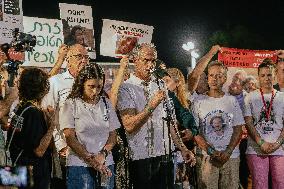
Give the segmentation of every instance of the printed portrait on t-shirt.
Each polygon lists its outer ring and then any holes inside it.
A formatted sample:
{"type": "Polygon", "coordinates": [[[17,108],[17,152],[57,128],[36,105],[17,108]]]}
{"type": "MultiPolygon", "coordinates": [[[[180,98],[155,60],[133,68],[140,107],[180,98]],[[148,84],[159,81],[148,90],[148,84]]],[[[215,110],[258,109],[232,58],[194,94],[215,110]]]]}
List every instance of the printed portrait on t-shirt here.
{"type": "Polygon", "coordinates": [[[232,132],[232,114],[230,113],[225,112],[222,110],[215,110],[210,112],[204,117],[203,124],[203,132],[208,140],[213,143],[220,141],[226,140],[226,139],[231,137],[230,132],[232,132]]]}
{"type": "Polygon", "coordinates": [[[138,38],[136,37],[122,35],[118,35],[117,38],[116,44],[116,48],[115,53],[118,54],[123,54],[123,55],[127,54],[132,51],[132,49],[136,46],[138,42],[138,38]]]}
{"type": "Polygon", "coordinates": [[[270,104],[270,102],[268,101],[266,101],[266,107],[264,106],[261,108],[260,117],[258,122],[256,128],[259,133],[266,134],[270,134],[274,131],[273,126],[276,122],[275,114],[272,106],[271,109],[270,115],[268,121],[267,118],[267,114],[269,110],[270,104]]]}

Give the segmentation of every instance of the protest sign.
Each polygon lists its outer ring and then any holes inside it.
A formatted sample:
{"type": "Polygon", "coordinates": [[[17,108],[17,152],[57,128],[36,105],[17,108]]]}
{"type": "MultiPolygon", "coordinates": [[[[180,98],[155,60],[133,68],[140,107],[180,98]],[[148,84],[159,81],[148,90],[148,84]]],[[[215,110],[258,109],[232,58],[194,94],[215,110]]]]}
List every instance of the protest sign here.
{"type": "Polygon", "coordinates": [[[19,28],[19,31],[23,31],[23,19],[22,4],[22,0],[0,0],[0,44],[7,43],[11,43],[11,42],[13,38],[13,32],[15,28],[19,28]]]}
{"type": "Polygon", "coordinates": [[[64,43],[68,45],[72,45],[77,43],[81,44],[86,47],[91,58],[95,59],[96,57],[95,48],[94,31],[93,26],[92,7],[83,5],[71,4],[61,3],[59,4],[60,10],[60,17],[62,21],[63,27],[64,43]]]}
{"type": "Polygon", "coordinates": [[[101,39],[100,50],[100,54],[104,56],[116,57],[120,57],[123,55],[127,54],[134,48],[136,44],[146,43],[150,43],[152,39],[153,29],[155,29],[151,26],[120,21],[105,19],[103,19],[103,25],[101,39]]]}
{"type": "Polygon", "coordinates": [[[274,61],[276,61],[277,55],[276,57],[275,51],[261,50],[255,50],[241,49],[231,48],[221,47],[222,51],[218,53],[218,61],[220,61],[224,63],[227,67],[233,67],[252,68],[257,68],[260,63],[266,58],[270,58],[274,61]]]}
{"type": "Polygon", "coordinates": [[[34,51],[30,52],[26,52],[25,58],[26,62],[25,61],[24,66],[50,67],[53,67],[56,60],[59,47],[63,44],[62,24],[60,20],[31,17],[24,17],[23,21],[24,27],[24,32],[32,35],[36,36],[37,42],[35,48],[34,46],[34,51]]]}

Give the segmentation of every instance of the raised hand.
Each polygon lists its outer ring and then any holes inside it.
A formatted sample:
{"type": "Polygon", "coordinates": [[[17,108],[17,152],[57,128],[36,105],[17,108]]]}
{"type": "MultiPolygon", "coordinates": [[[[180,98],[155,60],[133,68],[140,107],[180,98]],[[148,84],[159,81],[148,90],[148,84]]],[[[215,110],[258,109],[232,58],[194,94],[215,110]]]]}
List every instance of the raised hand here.
{"type": "Polygon", "coordinates": [[[284,50],[277,50],[276,53],[276,55],[280,58],[284,58],[284,50]]]}
{"type": "Polygon", "coordinates": [[[152,108],[156,108],[161,102],[161,101],[165,99],[166,95],[165,91],[161,90],[158,90],[154,95],[152,99],[148,102],[148,105],[152,108]]]}
{"type": "Polygon", "coordinates": [[[220,51],[222,54],[222,50],[220,46],[219,45],[215,45],[211,47],[210,52],[213,56],[214,55],[220,51]]]}
{"type": "Polygon", "coordinates": [[[126,55],[124,55],[120,61],[120,67],[125,68],[127,68],[129,63],[129,57],[126,55]]]}
{"type": "Polygon", "coordinates": [[[58,56],[61,58],[65,58],[69,49],[67,45],[63,44],[59,47],[58,54],[58,56]]]}

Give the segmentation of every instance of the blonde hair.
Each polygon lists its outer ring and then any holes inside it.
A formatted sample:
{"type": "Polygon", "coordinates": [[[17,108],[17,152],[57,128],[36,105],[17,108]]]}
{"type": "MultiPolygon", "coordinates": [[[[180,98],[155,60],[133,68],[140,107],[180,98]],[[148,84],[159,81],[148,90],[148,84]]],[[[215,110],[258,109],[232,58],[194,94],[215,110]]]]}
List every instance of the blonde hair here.
{"type": "Polygon", "coordinates": [[[166,70],[172,79],[173,79],[177,82],[179,82],[179,84],[176,89],[176,95],[178,99],[184,108],[189,108],[189,104],[187,100],[187,96],[185,86],[185,79],[182,73],[179,69],[175,68],[170,68],[166,70]]]}

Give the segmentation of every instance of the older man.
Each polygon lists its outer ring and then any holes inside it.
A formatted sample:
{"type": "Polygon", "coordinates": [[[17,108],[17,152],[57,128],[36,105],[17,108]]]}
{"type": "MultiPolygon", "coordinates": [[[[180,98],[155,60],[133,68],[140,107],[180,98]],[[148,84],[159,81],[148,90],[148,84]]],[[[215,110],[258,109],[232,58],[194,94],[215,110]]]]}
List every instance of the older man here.
{"type": "MultiPolygon", "coordinates": [[[[167,100],[165,101],[166,93],[158,83],[151,81],[151,70],[154,68],[157,57],[157,52],[154,45],[145,43],[137,46],[133,51],[135,70],[128,80],[120,87],[118,98],[118,109],[119,109],[123,124],[127,133],[127,139],[130,147],[131,165],[130,175],[132,179],[134,189],[147,188],[161,188],[165,189],[170,188],[174,188],[173,163],[171,155],[172,140],[181,151],[183,156],[187,162],[191,161],[194,159],[192,154],[185,146],[181,140],[177,135],[177,131],[172,123],[168,126],[167,122],[163,118],[167,118],[167,112],[165,111],[165,107],[167,100]]],[[[174,122],[176,117],[172,117],[174,122]]]]}
{"type": "MultiPolygon", "coordinates": [[[[46,109],[49,105],[56,110],[56,114],[55,118],[58,125],[54,131],[53,135],[56,148],[57,152],[58,152],[60,157],[62,170],[65,171],[65,160],[67,145],[62,134],[58,131],[60,130],[59,123],[59,117],[61,109],[67,97],[70,93],[74,82],[74,78],[78,75],[79,71],[89,62],[89,57],[87,54],[87,50],[82,45],[76,44],[70,47],[68,51],[66,56],[67,64],[67,69],[65,73],[55,75],[49,79],[50,83],[50,89],[48,94],[44,98],[42,102],[42,107],[46,109]]],[[[63,171],[63,176],[65,175],[63,171]]]]}

